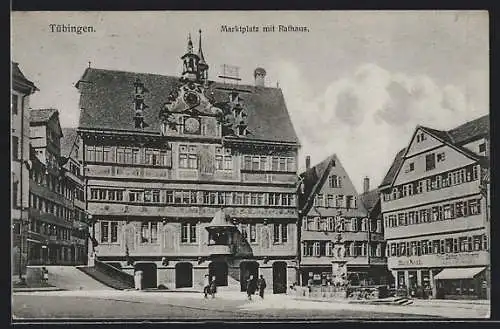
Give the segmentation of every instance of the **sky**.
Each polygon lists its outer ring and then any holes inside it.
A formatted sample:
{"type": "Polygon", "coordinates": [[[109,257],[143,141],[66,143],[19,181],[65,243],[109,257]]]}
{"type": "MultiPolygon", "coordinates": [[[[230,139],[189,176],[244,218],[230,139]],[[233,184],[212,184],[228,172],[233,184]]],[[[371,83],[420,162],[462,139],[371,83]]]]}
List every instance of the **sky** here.
{"type": "Polygon", "coordinates": [[[209,78],[217,80],[222,64],[238,66],[243,84],[253,84],[253,69],[263,67],[267,71],[266,85],[282,89],[291,119],[300,141],[299,170],[305,170],[305,155],[310,155],[312,166],[335,152],[357,189],[361,193],[363,177],[369,177],[373,188],[379,185],[398,151],[408,144],[416,126],[420,124],[437,129],[450,129],[489,112],[489,24],[487,11],[395,11],[219,12],[158,12],[12,12],[11,31],[12,60],[18,62],[23,73],[41,89],[30,99],[31,108],[58,108],[62,127],[77,127],[79,114],[78,101],[79,95],[75,85],[88,65],[97,68],[170,75],[181,75],[180,57],[185,52],[188,32],[192,34],[196,49],[199,29],[203,31],[203,52],[210,67],[209,78]],[[92,26],[96,32],[79,34],[51,32],[50,23],[92,26]],[[259,27],[259,32],[222,32],[221,25],[259,27]],[[307,26],[307,32],[277,32],[278,25],[307,26]],[[262,26],[275,25],[275,32],[263,32],[262,26]]]}

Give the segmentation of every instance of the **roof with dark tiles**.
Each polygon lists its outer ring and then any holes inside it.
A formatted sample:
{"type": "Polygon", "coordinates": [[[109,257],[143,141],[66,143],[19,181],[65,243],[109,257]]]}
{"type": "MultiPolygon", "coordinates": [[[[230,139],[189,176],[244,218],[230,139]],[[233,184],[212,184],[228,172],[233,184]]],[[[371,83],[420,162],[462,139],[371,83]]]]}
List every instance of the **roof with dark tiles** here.
{"type": "MultiPolygon", "coordinates": [[[[422,126],[417,127],[433,135],[444,142],[458,149],[466,155],[479,161],[484,164],[488,164],[488,158],[477,154],[463,147],[462,146],[468,142],[482,137],[489,136],[489,128],[490,126],[489,115],[484,115],[450,130],[444,131],[422,126]]],[[[404,148],[397,153],[389,170],[380,185],[381,186],[391,185],[404,159],[406,148],[404,148]]]]}
{"type": "Polygon", "coordinates": [[[374,189],[367,192],[360,194],[360,199],[364,206],[368,211],[371,211],[376,205],[380,200],[380,196],[379,191],[378,189],[374,189]]]}
{"type": "Polygon", "coordinates": [[[19,67],[19,63],[11,61],[11,71],[13,82],[21,82],[24,87],[23,90],[26,86],[33,89],[34,90],[38,90],[38,89],[33,82],[26,78],[26,77],[23,73],[19,67]]]}
{"type": "Polygon", "coordinates": [[[30,117],[30,123],[45,123],[49,121],[53,115],[58,114],[58,110],[56,109],[33,109],[29,111],[30,117]]]}
{"type": "MultiPolygon", "coordinates": [[[[81,93],[80,102],[80,108],[79,129],[96,129],[119,130],[139,133],[144,132],[155,133],[160,131],[159,111],[167,101],[167,97],[174,88],[178,88],[181,84],[178,77],[141,73],[91,68],[87,68],[77,86],[81,93]],[[133,104],[134,96],[134,83],[138,77],[149,91],[145,97],[145,104],[149,106],[145,111],[145,121],[149,126],[143,129],[135,128],[133,119],[135,112],[133,104]]],[[[281,89],[246,85],[238,85],[238,89],[248,115],[248,129],[250,133],[244,138],[265,141],[299,143],[297,136],[288,113],[284,98],[281,89]]],[[[229,101],[229,90],[221,90],[231,86],[216,82],[212,82],[208,91],[212,96],[216,104],[229,101]]]]}
{"type": "Polygon", "coordinates": [[[65,127],[67,128],[62,128],[63,135],[60,141],[61,152],[61,156],[66,157],[75,156],[74,151],[75,150],[74,145],[77,139],[77,128],[69,128],[65,127]]]}

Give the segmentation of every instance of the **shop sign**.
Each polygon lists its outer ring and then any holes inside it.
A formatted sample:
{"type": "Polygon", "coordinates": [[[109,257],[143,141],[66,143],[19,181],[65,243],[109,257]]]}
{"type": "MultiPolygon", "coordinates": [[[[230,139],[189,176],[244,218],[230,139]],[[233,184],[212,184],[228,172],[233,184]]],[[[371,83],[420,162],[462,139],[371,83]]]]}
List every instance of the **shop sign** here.
{"type": "Polygon", "coordinates": [[[409,258],[405,259],[399,259],[398,261],[398,265],[401,266],[411,266],[415,265],[415,266],[424,264],[423,263],[422,260],[418,258],[416,259],[412,258],[409,258]]]}
{"type": "Polygon", "coordinates": [[[472,265],[476,264],[481,261],[481,259],[479,253],[468,253],[466,254],[451,254],[437,255],[443,265],[472,265]]]}

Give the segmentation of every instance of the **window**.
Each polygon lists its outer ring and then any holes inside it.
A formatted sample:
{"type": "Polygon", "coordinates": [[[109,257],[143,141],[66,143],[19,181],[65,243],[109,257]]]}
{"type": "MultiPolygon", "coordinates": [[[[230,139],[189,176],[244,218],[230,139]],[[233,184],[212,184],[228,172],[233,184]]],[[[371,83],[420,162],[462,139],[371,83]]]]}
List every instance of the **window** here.
{"type": "Polygon", "coordinates": [[[118,223],[116,222],[111,222],[111,242],[114,243],[118,241],[118,223]]]}
{"type": "Polygon", "coordinates": [[[19,98],[18,95],[13,94],[12,97],[12,114],[18,114],[18,102],[19,98]]]}
{"type": "Polygon", "coordinates": [[[480,213],[480,199],[474,199],[468,201],[469,213],[471,215],[476,215],[480,213]]]}
{"type": "Polygon", "coordinates": [[[334,246],[333,248],[333,243],[331,241],[327,241],[326,243],[325,250],[325,255],[330,257],[334,255],[333,250],[334,246]]]}
{"type": "Polygon", "coordinates": [[[433,153],[429,154],[427,154],[425,158],[426,160],[426,171],[429,171],[435,169],[436,161],[435,154],[433,153]]]}
{"type": "Polygon", "coordinates": [[[481,153],[486,151],[486,145],[487,144],[483,143],[479,145],[479,152],[481,153]]]}
{"type": "Polygon", "coordinates": [[[354,208],[354,199],[352,195],[348,195],[347,197],[346,195],[346,208],[349,209],[354,208]]]}
{"type": "Polygon", "coordinates": [[[18,190],[19,182],[14,182],[12,188],[12,206],[17,209],[18,203],[17,199],[18,200],[17,196],[18,194],[18,190]]]}
{"type": "Polygon", "coordinates": [[[185,169],[197,169],[198,167],[198,158],[196,146],[179,145],[179,167],[185,169]]]}
{"type": "Polygon", "coordinates": [[[445,153],[443,152],[439,153],[437,155],[437,162],[441,162],[445,161],[445,153]]]}
{"type": "Polygon", "coordinates": [[[274,237],[274,242],[277,243],[283,243],[287,242],[288,236],[288,231],[287,233],[288,227],[288,225],[286,224],[274,224],[274,229],[273,233],[274,237]]]}
{"type": "Polygon", "coordinates": [[[185,243],[189,242],[191,243],[195,243],[197,239],[196,228],[197,228],[196,223],[182,223],[181,226],[181,242],[185,243]]]}
{"type": "Polygon", "coordinates": [[[12,159],[17,161],[20,160],[19,157],[19,138],[16,136],[11,136],[12,140],[12,159]]]}
{"type": "Polygon", "coordinates": [[[130,191],[128,194],[128,200],[131,202],[141,202],[142,200],[142,192],[138,191],[130,191]]]}
{"type": "Polygon", "coordinates": [[[152,193],[152,202],[159,203],[160,201],[160,191],[158,190],[153,190],[152,193]]]}
{"type": "Polygon", "coordinates": [[[319,257],[320,255],[320,243],[321,242],[317,241],[313,243],[313,256],[315,256],[319,257]]]}
{"type": "Polygon", "coordinates": [[[414,171],[414,163],[412,162],[410,162],[408,166],[408,171],[414,171]]]}
{"type": "Polygon", "coordinates": [[[329,187],[334,188],[338,188],[342,187],[341,181],[341,177],[336,175],[331,175],[329,178],[329,187]]]}
{"type": "Polygon", "coordinates": [[[327,220],[327,230],[332,232],[335,231],[335,222],[333,217],[328,217],[327,220]]]}
{"type": "Polygon", "coordinates": [[[250,224],[250,242],[256,242],[256,224],[250,224]]]}
{"type": "Polygon", "coordinates": [[[313,256],[313,243],[310,241],[304,241],[302,245],[302,252],[303,256],[313,256]]]}
{"type": "Polygon", "coordinates": [[[101,222],[101,242],[107,242],[109,241],[108,237],[109,231],[109,223],[107,222],[101,222]]]}

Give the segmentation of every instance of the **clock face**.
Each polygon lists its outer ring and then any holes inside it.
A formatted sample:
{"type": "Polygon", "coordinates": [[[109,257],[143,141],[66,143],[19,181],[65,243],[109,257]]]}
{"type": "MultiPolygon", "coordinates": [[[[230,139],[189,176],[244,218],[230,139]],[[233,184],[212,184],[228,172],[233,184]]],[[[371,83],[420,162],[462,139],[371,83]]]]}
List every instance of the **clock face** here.
{"type": "Polygon", "coordinates": [[[188,93],[184,94],[184,99],[188,106],[194,106],[198,104],[199,102],[199,96],[192,92],[186,92],[188,93]]]}
{"type": "Polygon", "coordinates": [[[192,118],[187,118],[185,121],[185,132],[188,133],[195,134],[199,133],[200,129],[200,123],[198,119],[194,118],[190,117],[192,118]]]}

